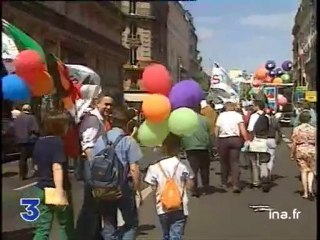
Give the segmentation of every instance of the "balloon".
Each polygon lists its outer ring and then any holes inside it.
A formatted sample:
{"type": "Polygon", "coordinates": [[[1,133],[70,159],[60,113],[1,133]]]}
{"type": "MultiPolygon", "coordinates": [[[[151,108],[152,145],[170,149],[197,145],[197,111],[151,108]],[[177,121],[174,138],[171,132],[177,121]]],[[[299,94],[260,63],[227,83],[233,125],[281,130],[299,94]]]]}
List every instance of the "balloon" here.
{"type": "Polygon", "coordinates": [[[283,82],[281,78],[277,77],[278,78],[274,78],[273,81],[273,83],[276,85],[284,83],[283,82]]]}
{"type": "Polygon", "coordinates": [[[268,60],[265,65],[265,68],[270,71],[271,70],[273,70],[276,66],[276,65],[275,61],[271,60],[268,60]]]}
{"type": "Polygon", "coordinates": [[[36,72],[35,71],[34,76],[37,82],[35,83],[37,84],[29,85],[29,87],[33,96],[41,97],[40,96],[46,95],[52,92],[54,88],[54,83],[51,77],[48,72],[44,71],[42,72],[36,72]]]}
{"type": "Polygon", "coordinates": [[[189,136],[193,134],[197,129],[199,123],[198,122],[198,117],[196,113],[192,110],[188,108],[181,108],[174,110],[170,115],[168,122],[169,130],[174,134],[180,136],[189,136]]]}
{"type": "Polygon", "coordinates": [[[267,76],[264,82],[269,83],[271,83],[273,81],[273,77],[269,76],[267,76]]]}
{"type": "Polygon", "coordinates": [[[16,74],[26,81],[28,81],[28,84],[33,84],[36,80],[33,76],[35,72],[42,72],[46,70],[46,67],[38,52],[37,52],[33,50],[24,50],[19,53],[14,61],[14,65],[16,70],[16,74]]]}
{"type": "Polygon", "coordinates": [[[281,78],[282,79],[284,83],[289,83],[290,81],[290,75],[287,73],[286,73],[282,75],[281,78]]]}
{"type": "Polygon", "coordinates": [[[268,71],[264,68],[259,68],[255,73],[255,78],[259,80],[264,80],[266,77],[268,73],[268,71]]]}
{"type": "Polygon", "coordinates": [[[283,70],[280,68],[278,68],[274,71],[276,71],[276,76],[280,77],[283,73],[284,74],[283,70]]]}
{"type": "Polygon", "coordinates": [[[71,97],[64,97],[66,98],[62,98],[62,101],[64,105],[64,108],[68,110],[72,109],[74,107],[74,103],[71,97]]]}
{"type": "Polygon", "coordinates": [[[15,101],[25,101],[30,99],[30,92],[27,85],[26,84],[18,75],[14,74],[10,74],[10,75],[5,76],[1,79],[2,85],[2,90],[3,98],[8,100],[15,101]]]}
{"type": "Polygon", "coordinates": [[[153,147],[161,145],[164,140],[167,136],[169,134],[168,123],[167,121],[162,122],[157,124],[146,121],[144,121],[138,130],[138,138],[142,145],[148,147],[153,147]]]}
{"type": "Polygon", "coordinates": [[[170,116],[171,107],[169,99],[165,96],[158,94],[152,94],[145,97],[142,104],[142,111],[148,121],[155,123],[160,122],[168,118],[169,114],[170,116]]]}
{"type": "Polygon", "coordinates": [[[280,94],[278,94],[277,101],[277,103],[281,106],[282,106],[286,105],[288,101],[287,102],[287,98],[280,94]]]}
{"type": "Polygon", "coordinates": [[[159,64],[153,64],[146,67],[142,75],[142,82],[143,88],[147,91],[151,93],[157,93],[162,94],[166,96],[169,94],[172,84],[169,72],[168,71],[163,65],[159,64]]]}
{"type": "Polygon", "coordinates": [[[204,95],[203,91],[201,87],[198,83],[193,80],[183,80],[174,85],[170,92],[169,97],[171,105],[171,106],[173,110],[182,107],[186,107],[193,108],[199,105],[202,99],[203,100],[204,99],[204,95]]]}
{"type": "Polygon", "coordinates": [[[292,69],[293,65],[291,61],[287,60],[286,62],[285,60],[282,64],[282,69],[285,71],[290,71],[292,69]]]}
{"type": "Polygon", "coordinates": [[[254,80],[252,83],[253,88],[254,87],[258,87],[262,85],[262,81],[258,80],[254,80]]]}
{"type": "Polygon", "coordinates": [[[269,71],[268,75],[273,78],[274,77],[276,76],[276,71],[274,70],[270,70],[272,71],[269,71]]]}

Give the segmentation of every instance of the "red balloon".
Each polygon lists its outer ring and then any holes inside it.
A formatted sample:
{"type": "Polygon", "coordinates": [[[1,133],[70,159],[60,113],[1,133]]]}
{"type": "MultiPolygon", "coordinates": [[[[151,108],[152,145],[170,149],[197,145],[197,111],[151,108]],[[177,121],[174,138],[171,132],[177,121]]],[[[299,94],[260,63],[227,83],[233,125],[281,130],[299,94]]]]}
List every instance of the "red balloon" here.
{"type": "Polygon", "coordinates": [[[258,87],[262,85],[262,81],[258,80],[254,80],[252,83],[253,88],[254,87],[258,87]]]}
{"type": "Polygon", "coordinates": [[[169,93],[172,86],[170,75],[167,69],[163,65],[159,64],[152,64],[145,68],[142,77],[142,82],[143,88],[147,91],[151,93],[156,93],[168,96],[169,93]]]}
{"type": "Polygon", "coordinates": [[[41,97],[41,96],[49,94],[53,91],[54,87],[54,83],[52,78],[51,77],[48,72],[44,71],[42,72],[36,72],[35,71],[34,76],[36,80],[36,84],[32,85],[29,85],[29,87],[33,96],[41,97]]]}
{"type": "Polygon", "coordinates": [[[269,76],[267,76],[264,81],[264,82],[269,83],[271,83],[273,80],[273,78],[269,76]]]}
{"type": "Polygon", "coordinates": [[[41,56],[36,51],[32,50],[24,50],[19,53],[14,61],[14,65],[16,70],[16,74],[20,77],[26,81],[26,83],[31,84],[35,82],[36,80],[34,77],[34,73],[37,72],[41,72],[46,71],[46,67],[45,64],[41,58],[41,56]]]}

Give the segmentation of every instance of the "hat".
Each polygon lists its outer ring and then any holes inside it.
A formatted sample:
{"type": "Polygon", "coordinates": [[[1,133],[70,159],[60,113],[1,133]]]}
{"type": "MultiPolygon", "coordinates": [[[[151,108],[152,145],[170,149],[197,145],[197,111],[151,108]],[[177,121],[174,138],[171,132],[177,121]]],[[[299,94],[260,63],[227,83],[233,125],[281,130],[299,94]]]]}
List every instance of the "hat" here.
{"type": "Polygon", "coordinates": [[[22,111],[26,113],[30,113],[31,111],[31,106],[28,104],[24,104],[22,107],[22,111]]]}

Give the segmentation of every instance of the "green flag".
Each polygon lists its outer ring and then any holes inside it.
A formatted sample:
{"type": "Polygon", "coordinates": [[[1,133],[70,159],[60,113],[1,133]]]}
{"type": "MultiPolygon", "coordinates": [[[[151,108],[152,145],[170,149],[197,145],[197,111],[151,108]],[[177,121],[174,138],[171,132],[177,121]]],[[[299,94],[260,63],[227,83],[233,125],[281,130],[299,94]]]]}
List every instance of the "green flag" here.
{"type": "Polygon", "coordinates": [[[25,33],[13,25],[7,22],[6,20],[2,19],[3,29],[4,32],[9,36],[10,36],[15,43],[19,50],[33,50],[38,52],[45,63],[46,63],[45,55],[44,51],[40,45],[34,40],[25,33]]]}

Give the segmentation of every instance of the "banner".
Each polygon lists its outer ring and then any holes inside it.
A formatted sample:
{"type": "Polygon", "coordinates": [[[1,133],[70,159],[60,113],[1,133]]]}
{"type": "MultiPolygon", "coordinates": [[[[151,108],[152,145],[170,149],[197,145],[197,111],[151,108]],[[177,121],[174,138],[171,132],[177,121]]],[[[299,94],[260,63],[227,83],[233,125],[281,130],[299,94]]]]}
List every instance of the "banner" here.
{"type": "Polygon", "coordinates": [[[268,107],[274,110],[278,109],[277,108],[277,88],[275,87],[264,87],[264,93],[266,94],[268,101],[268,107]]]}

